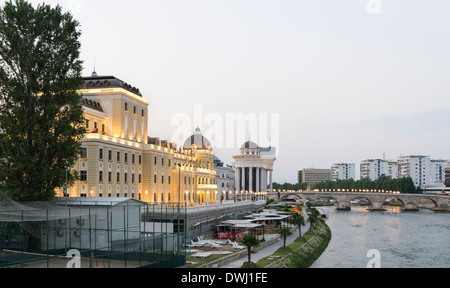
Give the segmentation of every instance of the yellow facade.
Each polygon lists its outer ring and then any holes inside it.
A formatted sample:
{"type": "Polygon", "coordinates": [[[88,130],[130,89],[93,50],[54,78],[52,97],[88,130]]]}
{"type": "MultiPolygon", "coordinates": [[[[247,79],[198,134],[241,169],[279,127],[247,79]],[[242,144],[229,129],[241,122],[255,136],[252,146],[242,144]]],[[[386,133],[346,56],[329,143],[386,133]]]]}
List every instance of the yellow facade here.
{"type": "MultiPolygon", "coordinates": [[[[151,203],[184,203],[189,206],[215,204],[217,197],[216,173],[214,169],[214,154],[211,147],[197,147],[193,145],[185,149],[158,138],[149,138],[148,133],[148,110],[149,104],[142,96],[137,89],[112,76],[101,77],[94,75],[85,79],[85,84],[79,92],[83,99],[82,105],[85,113],[87,133],[82,142],[82,151],[79,162],[71,169],[78,171],[81,179],[68,189],[68,196],[73,197],[130,197],[151,203]]],[[[62,191],[58,191],[58,196],[63,196],[62,191]]]]}

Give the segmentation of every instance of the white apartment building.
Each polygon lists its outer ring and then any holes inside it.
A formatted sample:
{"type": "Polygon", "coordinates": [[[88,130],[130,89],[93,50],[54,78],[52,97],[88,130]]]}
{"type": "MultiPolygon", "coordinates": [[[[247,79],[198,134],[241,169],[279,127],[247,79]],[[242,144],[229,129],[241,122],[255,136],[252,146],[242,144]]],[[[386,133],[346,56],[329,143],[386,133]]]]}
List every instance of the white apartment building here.
{"type": "Polygon", "coordinates": [[[398,168],[398,160],[388,160],[388,177],[391,177],[391,179],[397,179],[399,177],[398,168]]]}
{"type": "Polygon", "coordinates": [[[352,179],[356,180],[356,171],[355,169],[356,165],[355,164],[345,163],[338,163],[340,164],[336,164],[332,165],[331,170],[331,180],[337,182],[335,181],[342,180],[347,180],[352,179]]]}
{"type": "Polygon", "coordinates": [[[427,156],[411,155],[409,156],[401,156],[398,162],[399,174],[399,178],[410,177],[413,179],[414,184],[418,187],[430,186],[431,182],[431,159],[427,156]]]}
{"type": "Polygon", "coordinates": [[[430,182],[433,183],[443,183],[445,180],[445,170],[444,166],[448,163],[448,160],[431,160],[430,163],[430,182]]]}
{"type": "Polygon", "coordinates": [[[384,160],[376,159],[369,159],[361,162],[360,171],[360,175],[361,179],[369,179],[372,181],[376,181],[381,175],[389,176],[389,166],[388,161],[384,160]]]}

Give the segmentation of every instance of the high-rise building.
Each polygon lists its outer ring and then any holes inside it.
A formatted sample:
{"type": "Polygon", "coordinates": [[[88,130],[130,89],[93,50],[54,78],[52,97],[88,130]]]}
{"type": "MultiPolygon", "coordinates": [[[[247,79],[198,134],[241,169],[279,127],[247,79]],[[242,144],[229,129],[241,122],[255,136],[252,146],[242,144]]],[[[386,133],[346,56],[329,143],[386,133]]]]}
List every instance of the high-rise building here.
{"type": "Polygon", "coordinates": [[[398,173],[398,160],[389,160],[388,163],[388,175],[386,175],[392,179],[397,179],[399,174],[398,173]]]}
{"type": "Polygon", "coordinates": [[[448,163],[444,165],[445,181],[445,185],[446,187],[450,187],[450,163],[448,163]]]}
{"type": "Polygon", "coordinates": [[[428,156],[412,155],[410,156],[401,156],[398,161],[399,173],[399,178],[411,177],[416,187],[423,187],[431,185],[430,176],[431,176],[430,169],[431,165],[430,164],[431,159],[428,156]]]}
{"type": "Polygon", "coordinates": [[[360,175],[361,179],[370,179],[371,181],[375,181],[379,179],[382,175],[388,176],[389,174],[389,168],[388,161],[384,160],[376,159],[369,159],[361,162],[360,169],[360,175]]]}
{"type": "Polygon", "coordinates": [[[449,161],[445,160],[430,160],[430,182],[433,183],[443,183],[445,180],[445,172],[444,167],[447,163],[449,161]]]}
{"type": "Polygon", "coordinates": [[[355,164],[343,163],[338,163],[340,164],[336,164],[332,165],[331,170],[331,180],[337,182],[335,181],[342,180],[347,180],[351,179],[355,180],[356,178],[355,164]]]}
{"type": "Polygon", "coordinates": [[[331,170],[329,169],[305,169],[298,172],[298,180],[299,184],[307,183],[308,184],[313,184],[331,181],[331,170]]]}

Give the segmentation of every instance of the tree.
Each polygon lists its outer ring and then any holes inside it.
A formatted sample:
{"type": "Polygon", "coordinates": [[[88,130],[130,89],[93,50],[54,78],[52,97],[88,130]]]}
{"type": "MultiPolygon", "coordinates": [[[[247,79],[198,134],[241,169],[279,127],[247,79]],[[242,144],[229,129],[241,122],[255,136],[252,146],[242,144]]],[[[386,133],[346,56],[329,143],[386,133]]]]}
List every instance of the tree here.
{"type": "Polygon", "coordinates": [[[283,247],[286,247],[286,240],[288,236],[292,235],[291,229],[287,227],[283,228],[282,228],[279,233],[282,238],[283,236],[284,242],[283,247]]]}
{"type": "Polygon", "coordinates": [[[251,263],[251,248],[259,245],[259,241],[257,239],[255,235],[251,234],[247,234],[242,238],[241,242],[243,245],[247,247],[248,255],[248,263],[251,263]]]}
{"type": "Polygon", "coordinates": [[[317,218],[320,214],[318,210],[316,208],[312,208],[311,211],[311,213],[308,218],[308,222],[309,222],[311,227],[314,227],[315,226],[315,222],[317,218]]]}
{"type": "MultiPolygon", "coordinates": [[[[30,4],[22,0],[16,0],[5,3],[0,12],[0,181],[4,182],[5,192],[16,201],[44,201],[54,198],[56,189],[65,186],[65,167],[73,167],[81,152],[81,141],[86,131],[83,110],[80,103],[81,97],[76,91],[82,87],[82,63],[79,59],[80,50],[78,24],[69,13],[62,13],[60,5],[54,8],[44,4],[38,5],[36,9],[30,4]]],[[[68,175],[69,184],[76,180],[77,174],[73,172],[68,175]]]]}
{"type": "Polygon", "coordinates": [[[294,218],[294,225],[297,225],[299,229],[299,237],[301,240],[302,236],[301,227],[306,225],[305,220],[303,215],[295,215],[294,218]]]}

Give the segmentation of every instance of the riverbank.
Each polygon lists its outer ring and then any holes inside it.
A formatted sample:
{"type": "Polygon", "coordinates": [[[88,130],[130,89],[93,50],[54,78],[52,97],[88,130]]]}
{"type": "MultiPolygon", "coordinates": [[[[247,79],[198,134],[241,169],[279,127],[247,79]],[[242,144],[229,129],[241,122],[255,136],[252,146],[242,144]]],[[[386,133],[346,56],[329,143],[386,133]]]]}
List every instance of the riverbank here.
{"type": "Polygon", "coordinates": [[[309,268],[323,253],[327,248],[332,236],[331,230],[323,220],[317,219],[314,224],[302,238],[299,238],[291,244],[281,248],[277,252],[270,256],[260,260],[255,264],[259,268],[309,268]]]}
{"type": "MultiPolygon", "coordinates": [[[[294,227],[291,231],[293,235],[289,236],[286,247],[282,247],[283,240],[277,235],[271,235],[257,247],[253,248],[255,253],[252,257],[252,261],[256,262],[256,268],[307,268],[313,264],[322,254],[326,249],[331,238],[331,231],[323,220],[317,219],[314,226],[307,225],[305,234],[304,230],[300,239],[299,236],[298,227],[294,227]]],[[[206,259],[196,259],[195,264],[189,261],[187,268],[241,268],[247,257],[247,250],[246,249],[227,255],[216,254],[206,259]]]]}

